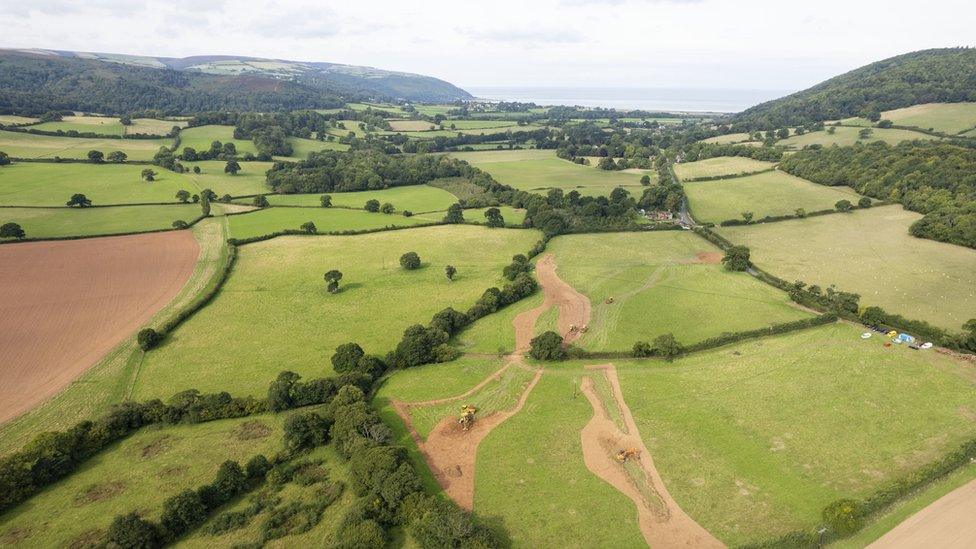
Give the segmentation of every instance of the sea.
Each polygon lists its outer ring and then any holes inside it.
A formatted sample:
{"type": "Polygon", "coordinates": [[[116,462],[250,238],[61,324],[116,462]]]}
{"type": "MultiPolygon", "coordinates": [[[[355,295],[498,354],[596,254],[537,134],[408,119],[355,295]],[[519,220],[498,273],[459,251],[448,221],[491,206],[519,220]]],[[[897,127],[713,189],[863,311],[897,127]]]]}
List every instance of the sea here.
{"type": "Polygon", "coordinates": [[[728,113],[738,112],[762,102],[788,95],[793,90],[697,88],[628,88],[606,87],[492,87],[470,86],[464,88],[477,98],[488,100],[530,102],[546,106],[559,105],[612,108],[626,110],[630,109],[650,111],[728,113]]]}

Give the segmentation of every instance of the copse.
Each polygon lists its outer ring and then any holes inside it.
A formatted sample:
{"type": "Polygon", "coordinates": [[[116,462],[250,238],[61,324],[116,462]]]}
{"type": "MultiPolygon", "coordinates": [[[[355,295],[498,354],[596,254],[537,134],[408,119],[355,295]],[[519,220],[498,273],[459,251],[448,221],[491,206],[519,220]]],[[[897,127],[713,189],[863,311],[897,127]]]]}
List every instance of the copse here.
{"type": "Polygon", "coordinates": [[[849,200],[843,199],[835,203],[835,209],[840,212],[847,212],[853,210],[853,204],[849,200]]]}
{"type": "Polygon", "coordinates": [[[0,238],[14,238],[21,239],[25,238],[26,234],[22,227],[17,223],[11,221],[0,226],[0,238]]]}
{"type": "Polygon", "coordinates": [[[378,200],[374,199],[371,199],[366,201],[364,205],[364,209],[368,212],[374,213],[378,212],[380,208],[380,204],[378,200]]]}
{"type": "Polygon", "coordinates": [[[116,163],[124,163],[127,159],[127,153],[120,151],[112,151],[106,157],[109,162],[116,163]]]}
{"type": "Polygon", "coordinates": [[[562,360],[566,358],[567,353],[563,345],[563,338],[557,333],[553,331],[547,331],[542,334],[532,339],[530,343],[530,355],[533,359],[551,361],[562,360]]]}
{"type": "Polygon", "coordinates": [[[104,163],[104,154],[100,151],[92,150],[87,153],[88,160],[92,163],[104,163]]]}
{"type": "Polygon", "coordinates": [[[419,255],[415,252],[411,251],[403,254],[399,260],[401,267],[407,270],[413,270],[417,269],[421,267],[421,260],[419,255]]]}
{"type": "Polygon", "coordinates": [[[505,223],[504,219],[499,209],[495,207],[491,207],[485,211],[484,216],[485,217],[487,226],[495,228],[498,227],[504,227],[505,223]]]}
{"type": "Polygon", "coordinates": [[[731,271],[744,271],[750,266],[750,252],[749,247],[738,245],[729,248],[722,260],[725,269],[731,271]]]}
{"type": "Polygon", "coordinates": [[[448,223],[457,224],[464,222],[463,210],[459,202],[451,205],[448,209],[446,214],[444,218],[444,222],[448,223]]]}
{"type": "Polygon", "coordinates": [[[392,214],[395,212],[395,208],[392,203],[384,203],[380,208],[380,212],[384,214],[392,214]]]}

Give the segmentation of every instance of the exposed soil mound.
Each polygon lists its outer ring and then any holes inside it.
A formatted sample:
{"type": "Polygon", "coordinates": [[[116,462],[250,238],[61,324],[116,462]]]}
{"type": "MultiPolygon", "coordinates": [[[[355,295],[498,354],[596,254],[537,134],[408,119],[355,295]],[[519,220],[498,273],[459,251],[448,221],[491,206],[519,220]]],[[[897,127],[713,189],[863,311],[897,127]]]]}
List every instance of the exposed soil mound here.
{"type": "Polygon", "coordinates": [[[116,496],[124,492],[126,487],[125,483],[121,481],[115,481],[92,485],[74,497],[74,505],[79,506],[91,503],[106,500],[116,496]]]}
{"type": "Polygon", "coordinates": [[[269,425],[257,420],[251,420],[240,425],[234,432],[234,437],[240,441],[245,441],[259,439],[268,437],[272,433],[272,429],[269,425]]]}

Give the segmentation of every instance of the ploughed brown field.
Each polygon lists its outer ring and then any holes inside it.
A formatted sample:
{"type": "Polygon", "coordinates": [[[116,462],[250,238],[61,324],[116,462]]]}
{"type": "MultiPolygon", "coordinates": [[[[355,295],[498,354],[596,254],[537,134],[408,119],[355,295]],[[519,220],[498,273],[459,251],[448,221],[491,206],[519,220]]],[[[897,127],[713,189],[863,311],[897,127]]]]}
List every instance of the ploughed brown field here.
{"type": "Polygon", "coordinates": [[[10,420],[56,394],[126,338],[131,336],[158,311],[177,295],[192,273],[200,248],[190,231],[173,231],[153,234],[61,241],[15,243],[0,246],[0,423],[10,420]]]}

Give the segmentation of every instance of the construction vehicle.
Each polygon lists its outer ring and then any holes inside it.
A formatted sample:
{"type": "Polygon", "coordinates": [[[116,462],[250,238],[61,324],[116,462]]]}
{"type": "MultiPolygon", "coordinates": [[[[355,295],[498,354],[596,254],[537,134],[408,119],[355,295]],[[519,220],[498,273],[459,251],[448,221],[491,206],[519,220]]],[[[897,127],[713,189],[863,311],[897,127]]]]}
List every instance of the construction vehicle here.
{"type": "Polygon", "coordinates": [[[579,329],[576,324],[571,324],[569,328],[569,332],[570,334],[575,333],[580,330],[579,329]]]}
{"type": "Polygon", "coordinates": [[[634,447],[631,448],[619,450],[615,456],[615,459],[620,463],[624,463],[632,458],[636,459],[639,458],[640,450],[634,447]]]}
{"type": "Polygon", "coordinates": [[[458,421],[464,431],[469,430],[471,425],[474,423],[475,415],[477,408],[472,405],[465,405],[461,407],[461,412],[459,416],[458,421]]]}
{"type": "Polygon", "coordinates": [[[586,333],[588,330],[588,326],[585,325],[580,328],[579,327],[579,332],[582,333],[586,333]]]}

